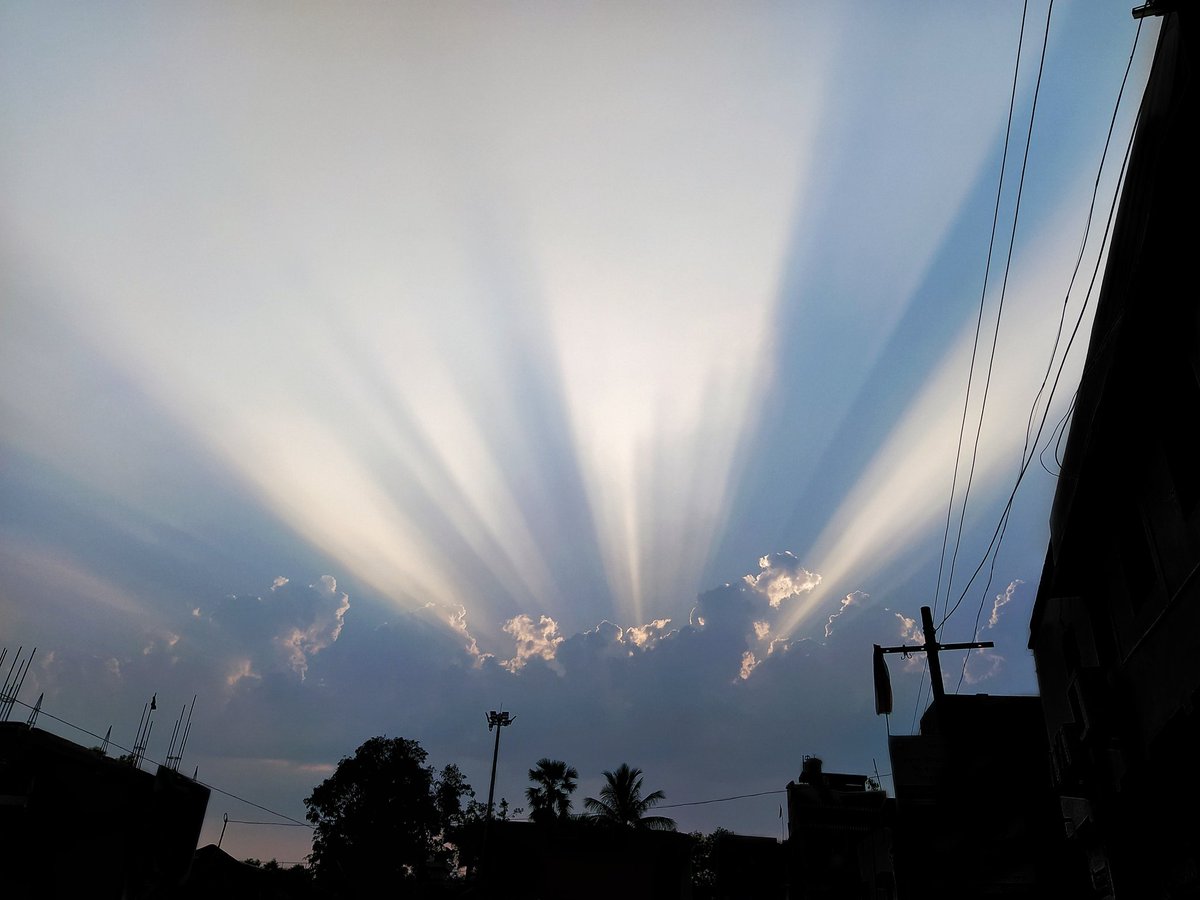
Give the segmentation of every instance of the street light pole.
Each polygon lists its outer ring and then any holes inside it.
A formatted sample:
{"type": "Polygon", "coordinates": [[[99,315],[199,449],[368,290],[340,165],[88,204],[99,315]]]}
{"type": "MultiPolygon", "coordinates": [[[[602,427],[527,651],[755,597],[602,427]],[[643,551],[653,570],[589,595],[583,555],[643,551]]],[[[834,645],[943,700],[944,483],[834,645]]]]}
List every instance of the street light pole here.
{"type": "Polygon", "coordinates": [[[493,710],[488,712],[486,717],[488,724],[489,731],[496,730],[489,792],[484,827],[484,834],[480,861],[485,879],[490,868],[487,855],[488,849],[488,838],[492,820],[494,793],[498,756],[501,729],[514,721],[515,717],[506,712],[493,710]]]}
{"type": "Polygon", "coordinates": [[[487,719],[489,731],[495,730],[496,732],[486,817],[489,822],[492,816],[494,792],[500,737],[500,728],[509,725],[516,719],[506,712],[500,712],[492,710],[487,715],[487,719]]]}

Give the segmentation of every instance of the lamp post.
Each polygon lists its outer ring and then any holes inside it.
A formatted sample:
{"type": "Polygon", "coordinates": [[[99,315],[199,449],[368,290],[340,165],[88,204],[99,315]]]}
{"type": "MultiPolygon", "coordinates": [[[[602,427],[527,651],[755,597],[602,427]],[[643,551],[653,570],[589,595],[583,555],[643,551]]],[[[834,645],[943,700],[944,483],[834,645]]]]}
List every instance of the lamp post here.
{"type": "Polygon", "coordinates": [[[489,822],[492,816],[494,792],[500,737],[500,728],[509,725],[516,719],[506,712],[488,711],[487,718],[489,731],[495,730],[496,732],[486,817],[489,822]]]}
{"type": "Polygon", "coordinates": [[[481,864],[485,880],[489,873],[489,869],[487,853],[489,832],[491,825],[497,764],[501,729],[514,721],[515,717],[506,712],[493,710],[488,712],[486,717],[489,731],[495,730],[495,740],[489,792],[484,827],[484,834],[481,858],[481,864]]]}

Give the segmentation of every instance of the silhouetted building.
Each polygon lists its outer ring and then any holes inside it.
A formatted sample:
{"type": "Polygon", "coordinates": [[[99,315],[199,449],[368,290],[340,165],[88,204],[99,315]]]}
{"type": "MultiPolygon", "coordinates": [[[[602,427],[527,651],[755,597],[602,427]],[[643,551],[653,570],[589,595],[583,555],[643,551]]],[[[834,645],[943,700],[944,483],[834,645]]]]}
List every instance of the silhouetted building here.
{"type": "Polygon", "coordinates": [[[165,889],[154,894],[150,900],[246,900],[314,900],[324,896],[313,884],[310,873],[299,867],[284,868],[271,863],[261,866],[237,860],[216,846],[211,844],[196,850],[190,871],[183,885],[175,889],[165,889]]]}
{"type": "Polygon", "coordinates": [[[209,789],[171,770],[160,767],[155,775],[20,722],[0,722],[0,853],[5,863],[0,892],[6,898],[141,898],[156,889],[179,884],[187,872],[196,847],[209,796],[209,789]]]}
{"type": "Polygon", "coordinates": [[[786,860],[784,846],[775,838],[759,836],[741,835],[730,832],[722,832],[715,835],[713,850],[714,887],[713,896],[716,900],[783,900],[786,896],[786,860]]]}
{"type": "Polygon", "coordinates": [[[928,900],[932,898],[1080,898],[1087,885],[1082,859],[1071,853],[1062,829],[1057,798],[1052,789],[1049,756],[1039,698],[1030,696],[946,695],[937,698],[924,713],[918,736],[891,736],[889,745],[896,796],[894,856],[898,896],[903,900],[928,900]]]}
{"type": "Polygon", "coordinates": [[[551,824],[527,822],[492,821],[489,839],[488,896],[529,898],[535,900],[663,900],[691,898],[691,837],[684,833],[601,826],[585,820],[551,824]]]}
{"type": "Polygon", "coordinates": [[[1065,830],[1090,860],[1095,897],[1146,898],[1200,896],[1200,792],[1194,770],[1200,755],[1200,466],[1196,435],[1200,412],[1200,300],[1192,267],[1197,245],[1197,151],[1192,129],[1197,124],[1195,8],[1181,9],[1163,16],[1154,66],[1146,88],[1053,507],[1050,545],[1031,621],[1031,636],[1065,830]]]}
{"type": "Polygon", "coordinates": [[[788,836],[787,847],[789,899],[802,900],[891,900],[895,897],[895,881],[892,864],[890,819],[894,812],[894,803],[864,775],[823,772],[821,760],[809,756],[798,781],[787,784],[788,836]]]}

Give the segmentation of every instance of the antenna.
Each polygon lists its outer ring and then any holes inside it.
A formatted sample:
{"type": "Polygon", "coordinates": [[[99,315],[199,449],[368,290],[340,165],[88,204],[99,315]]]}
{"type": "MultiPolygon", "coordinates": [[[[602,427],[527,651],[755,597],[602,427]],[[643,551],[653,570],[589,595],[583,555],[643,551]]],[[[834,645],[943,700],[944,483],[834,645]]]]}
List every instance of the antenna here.
{"type": "MultiPolygon", "coordinates": [[[[170,741],[166,758],[166,767],[172,770],[178,772],[187,738],[190,731],[191,717],[191,710],[185,705],[176,721],[170,741]],[[186,713],[186,725],[184,719],[186,713]],[[175,748],[178,741],[178,749],[175,748]]],[[[192,702],[192,710],[194,710],[196,695],[192,702]]]]}
{"type": "Polygon", "coordinates": [[[31,711],[27,721],[27,726],[31,728],[35,725],[36,720],[41,708],[44,697],[44,692],[42,692],[31,711]]]}
{"type": "MultiPolygon", "coordinates": [[[[0,721],[6,721],[11,713],[31,664],[33,658],[37,651],[36,646],[22,662],[21,653],[24,645],[18,647],[3,685],[0,689],[0,721]]],[[[0,656],[0,666],[7,654],[7,647],[0,656]]]]}
{"type": "Polygon", "coordinates": [[[172,769],[172,764],[175,759],[174,755],[174,750],[184,715],[186,712],[186,704],[181,711],[180,717],[176,720],[169,743],[166,759],[166,766],[172,769]]]}
{"type": "Polygon", "coordinates": [[[144,757],[147,744],[153,725],[152,716],[157,707],[155,693],[149,703],[144,706],[132,752],[132,763],[135,768],[139,768],[144,757]]]}

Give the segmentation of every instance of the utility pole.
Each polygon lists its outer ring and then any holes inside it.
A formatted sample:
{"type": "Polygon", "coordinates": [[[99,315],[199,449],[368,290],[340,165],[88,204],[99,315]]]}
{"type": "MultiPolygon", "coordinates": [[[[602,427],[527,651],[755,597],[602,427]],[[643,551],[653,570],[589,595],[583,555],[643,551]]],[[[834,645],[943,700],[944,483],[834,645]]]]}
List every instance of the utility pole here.
{"type": "Polygon", "coordinates": [[[939,655],[940,650],[959,650],[994,647],[992,641],[942,644],[937,641],[930,607],[925,606],[921,608],[922,625],[926,643],[917,645],[902,645],[898,647],[883,647],[874,644],[873,657],[873,667],[876,711],[877,715],[886,715],[892,712],[892,696],[889,673],[882,654],[901,653],[906,656],[916,652],[923,652],[927,655],[933,696],[935,701],[945,697],[939,655]]]}

